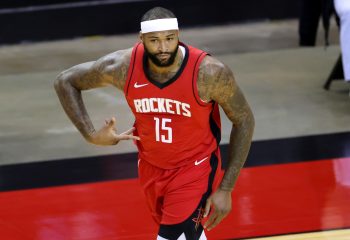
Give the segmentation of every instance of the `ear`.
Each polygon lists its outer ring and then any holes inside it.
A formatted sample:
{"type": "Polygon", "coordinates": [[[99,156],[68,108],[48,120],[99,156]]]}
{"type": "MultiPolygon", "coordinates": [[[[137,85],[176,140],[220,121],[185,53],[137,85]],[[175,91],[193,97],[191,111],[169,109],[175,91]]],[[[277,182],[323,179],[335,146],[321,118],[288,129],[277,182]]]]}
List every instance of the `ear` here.
{"type": "Polygon", "coordinates": [[[139,38],[142,43],[143,43],[143,35],[140,31],[139,36],[139,38]]]}
{"type": "Polygon", "coordinates": [[[180,33],[178,29],[176,32],[176,35],[179,41],[180,41],[180,33]]]}

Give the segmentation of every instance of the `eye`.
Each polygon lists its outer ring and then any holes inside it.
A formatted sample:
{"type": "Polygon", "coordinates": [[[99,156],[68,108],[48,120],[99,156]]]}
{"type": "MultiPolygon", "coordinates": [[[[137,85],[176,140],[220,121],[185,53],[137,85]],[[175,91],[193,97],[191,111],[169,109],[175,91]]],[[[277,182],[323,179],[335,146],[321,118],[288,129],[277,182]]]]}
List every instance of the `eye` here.
{"type": "Polygon", "coordinates": [[[151,41],[150,39],[151,43],[156,43],[158,41],[155,39],[151,39],[151,41]]]}

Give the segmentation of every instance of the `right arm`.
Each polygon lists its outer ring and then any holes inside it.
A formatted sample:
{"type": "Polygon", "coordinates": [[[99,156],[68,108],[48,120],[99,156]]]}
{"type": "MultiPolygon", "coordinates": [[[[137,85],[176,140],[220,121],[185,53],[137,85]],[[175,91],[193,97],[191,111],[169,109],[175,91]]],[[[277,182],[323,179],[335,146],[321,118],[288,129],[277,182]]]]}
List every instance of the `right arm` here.
{"type": "Polygon", "coordinates": [[[105,131],[109,129],[114,129],[115,119],[113,118],[106,123],[104,131],[101,137],[101,130],[96,131],[88,114],[82,98],[81,91],[102,87],[110,85],[114,86],[121,90],[123,90],[126,81],[131,53],[131,49],[121,50],[103,57],[96,61],[79,64],[59,74],[54,83],[54,87],[64,110],[70,119],[82,135],[88,142],[99,145],[110,145],[117,144],[119,140],[130,139],[136,139],[132,135],[132,129],[120,135],[114,134],[110,131],[105,131]]]}

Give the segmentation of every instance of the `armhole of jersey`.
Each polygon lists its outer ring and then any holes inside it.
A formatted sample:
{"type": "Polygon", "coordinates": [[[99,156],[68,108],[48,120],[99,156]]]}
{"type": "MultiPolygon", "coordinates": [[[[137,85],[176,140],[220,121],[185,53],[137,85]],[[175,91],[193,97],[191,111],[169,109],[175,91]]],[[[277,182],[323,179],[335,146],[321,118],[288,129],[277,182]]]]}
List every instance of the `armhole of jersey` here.
{"type": "Polygon", "coordinates": [[[137,50],[139,46],[142,43],[136,43],[132,51],[132,53],[128,70],[126,82],[124,88],[124,93],[126,97],[128,95],[128,91],[131,80],[133,73],[135,65],[136,57],[137,50]]]}
{"type": "Polygon", "coordinates": [[[221,139],[221,123],[220,116],[219,107],[218,103],[214,102],[213,103],[213,107],[212,111],[210,115],[210,121],[209,119],[210,124],[210,128],[212,133],[216,140],[217,144],[217,146],[219,146],[221,139]]]}
{"type": "Polygon", "coordinates": [[[201,99],[198,92],[197,82],[199,70],[199,67],[201,63],[204,58],[205,57],[209,55],[208,53],[204,52],[202,52],[198,57],[195,64],[192,80],[192,87],[194,96],[197,102],[200,106],[207,106],[212,104],[212,102],[206,102],[201,99]]]}

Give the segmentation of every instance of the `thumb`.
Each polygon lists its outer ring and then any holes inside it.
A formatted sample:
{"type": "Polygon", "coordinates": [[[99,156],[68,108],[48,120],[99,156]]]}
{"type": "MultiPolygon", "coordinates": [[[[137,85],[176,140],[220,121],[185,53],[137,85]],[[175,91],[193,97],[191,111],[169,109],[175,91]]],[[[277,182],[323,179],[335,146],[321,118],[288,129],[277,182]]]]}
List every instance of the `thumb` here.
{"type": "Polygon", "coordinates": [[[112,117],[108,124],[108,127],[114,127],[116,122],[116,121],[115,117],[112,117]]]}
{"type": "Polygon", "coordinates": [[[211,206],[212,202],[210,197],[209,197],[206,202],[206,204],[203,217],[207,217],[210,211],[211,206]]]}

